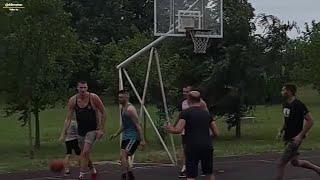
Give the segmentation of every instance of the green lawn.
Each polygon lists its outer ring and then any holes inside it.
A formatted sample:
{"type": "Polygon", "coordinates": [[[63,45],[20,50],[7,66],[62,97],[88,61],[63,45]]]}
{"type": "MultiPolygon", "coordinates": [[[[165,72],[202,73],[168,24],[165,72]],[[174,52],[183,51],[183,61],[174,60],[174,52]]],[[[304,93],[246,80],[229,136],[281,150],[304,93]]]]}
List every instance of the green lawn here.
{"type": "MultiPolygon", "coordinates": [[[[27,129],[20,127],[15,117],[5,118],[0,118],[0,130],[1,134],[0,145],[0,172],[25,170],[34,169],[41,169],[46,168],[49,161],[55,158],[63,158],[65,151],[64,144],[57,142],[62,125],[65,118],[65,111],[62,107],[41,112],[41,150],[37,152],[35,159],[31,160],[28,157],[27,129]]],[[[273,151],[281,151],[282,147],[282,143],[274,140],[277,132],[282,123],[281,105],[271,106],[272,107],[259,106],[255,113],[256,121],[247,120],[242,123],[242,139],[234,139],[234,130],[227,131],[226,125],[222,119],[217,122],[222,135],[215,141],[216,156],[240,155],[249,154],[255,154],[273,151]]],[[[304,144],[302,150],[320,149],[320,124],[317,122],[320,117],[320,112],[316,110],[320,109],[320,98],[318,94],[309,88],[303,88],[299,94],[300,99],[304,101],[311,111],[315,120],[315,125],[304,144]]],[[[156,136],[149,126],[148,137],[149,144],[143,152],[139,151],[136,157],[137,161],[169,161],[156,136]]],[[[104,140],[97,143],[94,150],[93,157],[94,161],[111,160],[116,160],[119,156],[119,141],[112,142],[104,140]]],[[[108,114],[107,131],[108,135],[116,131],[119,125],[119,113],[116,105],[106,106],[108,114]]],[[[175,136],[177,147],[180,150],[179,137],[175,136]]],[[[151,115],[156,118],[155,109],[150,108],[151,115]]]]}

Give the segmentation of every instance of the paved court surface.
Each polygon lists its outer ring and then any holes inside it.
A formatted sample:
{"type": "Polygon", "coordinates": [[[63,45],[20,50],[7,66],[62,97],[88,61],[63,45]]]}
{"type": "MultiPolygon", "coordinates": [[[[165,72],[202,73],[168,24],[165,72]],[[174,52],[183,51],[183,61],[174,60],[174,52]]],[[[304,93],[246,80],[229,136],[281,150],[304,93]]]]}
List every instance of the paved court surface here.
{"type": "MultiPolygon", "coordinates": [[[[214,169],[217,180],[273,180],[275,176],[276,165],[276,161],[279,155],[271,154],[266,155],[256,156],[227,157],[223,158],[215,158],[214,169]]],[[[134,169],[137,180],[176,180],[178,168],[167,164],[137,164],[134,169]]],[[[78,174],[75,169],[70,177],[65,177],[61,174],[55,174],[48,171],[25,172],[12,174],[1,174],[0,177],[1,180],[61,180],[75,180],[78,174]]],[[[100,172],[97,180],[120,180],[120,169],[118,165],[110,163],[103,163],[102,165],[98,165],[97,168],[100,172]]],[[[286,180],[320,180],[320,176],[313,172],[308,170],[288,166],[286,180]]],[[[302,153],[304,154],[301,158],[320,164],[320,153],[312,152],[308,153],[302,153]]],[[[197,179],[203,179],[202,177],[197,179]]]]}

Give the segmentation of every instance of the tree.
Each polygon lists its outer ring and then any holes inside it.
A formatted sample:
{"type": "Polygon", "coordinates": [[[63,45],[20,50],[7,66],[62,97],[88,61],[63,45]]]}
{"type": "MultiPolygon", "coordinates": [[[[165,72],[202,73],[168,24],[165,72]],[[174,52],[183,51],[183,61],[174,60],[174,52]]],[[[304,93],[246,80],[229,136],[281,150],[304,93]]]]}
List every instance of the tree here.
{"type": "Polygon", "coordinates": [[[311,28],[307,28],[307,31],[306,36],[309,40],[306,51],[306,55],[308,59],[311,62],[309,67],[310,67],[311,72],[308,73],[311,75],[310,80],[311,80],[314,87],[320,92],[320,76],[318,72],[320,68],[320,54],[319,50],[320,46],[320,23],[317,23],[314,21],[311,28]]]}
{"type": "Polygon", "coordinates": [[[24,3],[25,9],[17,12],[7,12],[5,16],[6,22],[8,27],[6,36],[2,37],[3,42],[1,46],[4,48],[3,57],[0,68],[0,78],[3,86],[1,90],[6,93],[7,114],[19,113],[21,122],[23,120],[23,125],[30,124],[32,113],[35,118],[35,147],[40,148],[40,125],[39,112],[49,107],[53,107],[58,100],[64,99],[65,95],[68,90],[70,76],[72,63],[71,58],[73,52],[77,45],[73,30],[68,26],[70,15],[63,10],[63,3],[59,0],[31,0],[24,3]]]}
{"type": "Polygon", "coordinates": [[[81,47],[87,51],[77,56],[82,60],[77,61],[78,69],[73,72],[72,79],[74,80],[79,78],[79,77],[88,81],[92,90],[98,93],[104,93],[100,90],[104,91],[111,87],[105,85],[109,83],[100,83],[104,81],[99,77],[99,72],[105,68],[101,62],[105,62],[104,46],[108,44],[117,43],[121,41],[125,41],[134,37],[137,32],[147,32],[151,34],[151,32],[153,21],[153,1],[137,0],[138,1],[120,0],[107,0],[109,1],[101,0],[64,0],[65,4],[64,9],[72,14],[71,25],[76,31],[78,37],[81,42],[81,47]]]}
{"type": "Polygon", "coordinates": [[[310,25],[306,24],[306,30],[301,38],[297,39],[292,46],[293,51],[299,58],[299,60],[292,63],[292,69],[290,73],[291,78],[298,82],[302,85],[311,85],[320,92],[320,82],[319,84],[320,77],[318,72],[320,67],[320,55],[319,51],[320,45],[320,24],[313,21],[310,25]]]}
{"type": "Polygon", "coordinates": [[[298,61],[296,54],[294,54],[294,49],[292,49],[293,40],[288,37],[288,32],[296,29],[298,32],[299,30],[296,23],[294,22],[283,23],[281,20],[274,16],[270,15],[260,14],[257,19],[259,20],[259,25],[263,28],[265,32],[261,38],[263,49],[264,49],[263,54],[263,61],[261,62],[264,68],[265,76],[266,80],[270,82],[271,81],[276,82],[278,79],[278,84],[282,84],[289,80],[288,73],[288,69],[285,67],[289,67],[294,61],[298,61]]]}
{"type": "Polygon", "coordinates": [[[71,23],[75,29],[80,39],[86,42],[96,42],[105,45],[113,41],[117,41],[133,37],[137,29],[142,32],[150,32],[153,24],[153,1],[139,0],[134,1],[126,0],[89,0],[63,0],[66,2],[65,9],[73,15],[71,23]]]}
{"type": "MultiPolygon", "coordinates": [[[[198,84],[203,91],[207,101],[210,106],[210,110],[216,114],[227,114],[234,115],[236,122],[229,124],[236,127],[236,136],[240,138],[241,134],[240,130],[241,116],[240,111],[245,104],[244,103],[245,92],[251,92],[250,88],[259,78],[258,71],[255,65],[257,63],[251,53],[254,38],[252,37],[255,27],[251,22],[254,16],[253,12],[254,10],[248,1],[236,1],[228,0],[224,2],[224,38],[220,40],[213,40],[213,45],[207,51],[207,56],[201,58],[203,59],[198,61],[198,65],[192,69],[199,70],[202,81],[198,81],[198,84]],[[224,101],[227,99],[238,99],[238,103],[234,104],[233,101],[224,101]],[[230,93],[230,88],[237,91],[230,93]],[[235,109],[231,112],[227,109],[235,109]]],[[[195,73],[192,70],[191,73],[195,73]]]]}

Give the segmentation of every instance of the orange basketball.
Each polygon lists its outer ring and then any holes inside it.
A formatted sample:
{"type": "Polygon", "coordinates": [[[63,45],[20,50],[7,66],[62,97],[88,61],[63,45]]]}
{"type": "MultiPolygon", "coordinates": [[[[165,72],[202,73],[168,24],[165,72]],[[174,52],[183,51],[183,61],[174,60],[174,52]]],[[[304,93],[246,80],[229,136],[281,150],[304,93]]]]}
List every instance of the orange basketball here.
{"type": "Polygon", "coordinates": [[[50,170],[54,172],[61,172],[64,168],[64,164],[62,160],[55,160],[51,162],[49,166],[50,170]]]}

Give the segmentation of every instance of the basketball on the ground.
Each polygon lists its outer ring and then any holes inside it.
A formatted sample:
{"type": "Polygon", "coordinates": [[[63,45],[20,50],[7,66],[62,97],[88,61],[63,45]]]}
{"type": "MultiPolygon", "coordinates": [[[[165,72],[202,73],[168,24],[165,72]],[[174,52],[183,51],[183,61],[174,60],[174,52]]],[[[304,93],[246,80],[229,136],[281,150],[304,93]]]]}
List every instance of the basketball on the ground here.
{"type": "Polygon", "coordinates": [[[64,168],[64,162],[61,160],[55,160],[51,162],[49,166],[50,170],[54,172],[61,172],[64,168]]]}

